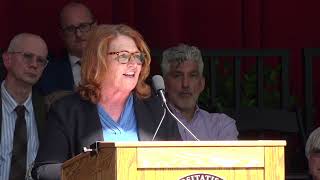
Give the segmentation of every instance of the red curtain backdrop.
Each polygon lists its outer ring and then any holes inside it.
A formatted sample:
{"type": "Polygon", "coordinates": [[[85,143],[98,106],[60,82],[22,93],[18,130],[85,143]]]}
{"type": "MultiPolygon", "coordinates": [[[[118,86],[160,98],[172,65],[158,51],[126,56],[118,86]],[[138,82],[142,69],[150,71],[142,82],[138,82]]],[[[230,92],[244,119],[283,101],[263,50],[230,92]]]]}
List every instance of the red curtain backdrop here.
{"type": "MultiPolygon", "coordinates": [[[[320,1],[316,0],[233,0],[103,0],[91,1],[87,0],[82,2],[92,9],[99,23],[124,23],[132,26],[140,31],[151,48],[165,48],[180,42],[191,44],[203,48],[291,48],[291,92],[302,101],[303,89],[303,80],[301,54],[301,48],[320,48],[320,33],[319,13],[320,1]]],[[[59,11],[67,1],[63,0],[46,1],[40,0],[2,0],[0,4],[0,19],[2,24],[0,40],[0,48],[6,48],[11,38],[16,34],[22,32],[29,32],[41,35],[47,43],[52,54],[59,54],[63,46],[58,34],[59,28],[59,11]]],[[[319,89],[319,73],[315,74],[314,78],[315,105],[320,105],[320,96],[316,93],[319,89]]],[[[315,69],[319,63],[315,63],[315,69]]]]}
{"type": "MultiPolygon", "coordinates": [[[[320,38],[319,34],[320,26],[317,22],[319,16],[318,9],[320,2],[316,0],[302,1],[304,0],[228,0],[224,1],[210,0],[111,0],[90,1],[81,1],[89,6],[93,11],[100,23],[123,23],[128,24],[138,29],[144,36],[150,47],[164,48],[175,44],[179,42],[184,42],[193,44],[202,48],[287,48],[320,47],[320,38]]],[[[13,35],[20,32],[31,32],[39,34],[43,36],[49,45],[50,49],[55,52],[61,49],[62,43],[58,36],[59,25],[59,11],[67,1],[63,0],[48,1],[36,0],[31,1],[25,0],[2,0],[0,4],[0,17],[2,22],[0,47],[6,47],[13,35]]]]}

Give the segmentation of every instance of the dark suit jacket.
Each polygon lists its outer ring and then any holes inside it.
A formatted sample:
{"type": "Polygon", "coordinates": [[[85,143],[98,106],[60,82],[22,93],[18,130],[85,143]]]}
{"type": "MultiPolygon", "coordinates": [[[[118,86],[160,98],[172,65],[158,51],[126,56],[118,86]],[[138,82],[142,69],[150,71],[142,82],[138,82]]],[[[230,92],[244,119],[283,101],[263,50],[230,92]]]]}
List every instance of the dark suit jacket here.
{"type": "Polygon", "coordinates": [[[2,53],[0,49],[0,81],[3,81],[6,75],[7,71],[5,67],[4,66],[3,60],[2,57],[2,53]]]}
{"type": "MultiPolygon", "coordinates": [[[[33,107],[35,115],[35,119],[37,124],[38,135],[40,138],[42,133],[43,135],[44,122],[46,118],[46,110],[45,106],[44,99],[41,95],[39,95],[35,89],[32,94],[32,99],[33,107]]],[[[1,94],[0,92],[0,134],[1,136],[2,120],[2,105],[1,100],[2,102],[1,94]]],[[[1,142],[1,137],[0,140],[1,142]]],[[[1,85],[1,81],[0,83],[1,85]]]]}
{"type": "Polygon", "coordinates": [[[36,85],[36,86],[43,95],[47,95],[55,91],[60,90],[64,90],[73,91],[74,89],[74,82],[71,65],[68,57],[67,55],[61,59],[54,59],[49,62],[43,73],[41,78],[37,84],[36,85]]]}
{"type": "MultiPolygon", "coordinates": [[[[32,174],[35,179],[60,179],[61,164],[67,160],[81,153],[83,147],[88,147],[97,141],[103,141],[103,132],[96,105],[86,100],[82,100],[78,94],[74,94],[63,98],[53,104],[48,116],[48,126],[44,139],[41,140],[39,152],[37,157],[35,167],[32,174]]],[[[163,110],[159,99],[154,97],[145,100],[141,100],[134,96],[134,108],[137,121],[138,131],[138,137],[140,141],[152,140],[153,135],[162,116],[163,110]]],[[[171,116],[167,115],[158,133],[156,140],[181,140],[177,125],[173,118],[171,116]]]]}

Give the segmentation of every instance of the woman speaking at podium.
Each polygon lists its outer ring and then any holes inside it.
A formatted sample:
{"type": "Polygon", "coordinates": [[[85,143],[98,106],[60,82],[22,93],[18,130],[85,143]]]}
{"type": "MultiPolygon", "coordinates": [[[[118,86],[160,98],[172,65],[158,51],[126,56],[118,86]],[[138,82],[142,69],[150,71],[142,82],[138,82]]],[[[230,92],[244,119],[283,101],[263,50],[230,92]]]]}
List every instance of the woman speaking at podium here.
{"type": "MultiPolygon", "coordinates": [[[[151,88],[144,82],[149,75],[151,58],[148,48],[141,35],[136,31],[125,25],[100,25],[95,28],[90,35],[87,46],[83,56],[81,67],[81,82],[76,93],[58,100],[51,108],[48,117],[46,133],[40,141],[40,147],[32,173],[34,179],[60,179],[62,163],[78,154],[82,152],[83,147],[88,147],[97,141],[138,141],[151,140],[163,113],[160,100],[151,96],[151,88]]],[[[167,115],[160,129],[157,134],[156,140],[181,140],[176,122],[167,115]]]]}

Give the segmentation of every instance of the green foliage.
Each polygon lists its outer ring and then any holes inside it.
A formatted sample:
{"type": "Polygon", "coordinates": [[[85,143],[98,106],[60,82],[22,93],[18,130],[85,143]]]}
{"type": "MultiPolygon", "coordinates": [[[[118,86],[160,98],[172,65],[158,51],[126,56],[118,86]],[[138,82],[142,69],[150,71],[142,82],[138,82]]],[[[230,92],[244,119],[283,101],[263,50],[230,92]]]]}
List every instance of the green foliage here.
{"type": "MultiPolygon", "coordinates": [[[[234,107],[234,95],[233,88],[234,84],[232,70],[232,66],[230,62],[225,62],[223,68],[218,68],[217,75],[216,83],[217,89],[217,96],[214,103],[212,105],[209,85],[200,95],[199,100],[199,104],[206,109],[211,110],[216,109],[214,110],[222,112],[228,109],[234,107]],[[231,72],[226,74],[225,72],[231,72]]],[[[263,98],[265,107],[275,108],[280,106],[280,87],[281,65],[273,66],[265,64],[264,67],[264,80],[263,84],[264,90],[263,98]]],[[[257,77],[254,65],[250,69],[242,73],[240,87],[241,85],[241,98],[240,105],[247,107],[253,107],[257,105],[257,77]]],[[[290,99],[290,103],[292,106],[295,102],[295,97],[291,96],[290,99]]]]}

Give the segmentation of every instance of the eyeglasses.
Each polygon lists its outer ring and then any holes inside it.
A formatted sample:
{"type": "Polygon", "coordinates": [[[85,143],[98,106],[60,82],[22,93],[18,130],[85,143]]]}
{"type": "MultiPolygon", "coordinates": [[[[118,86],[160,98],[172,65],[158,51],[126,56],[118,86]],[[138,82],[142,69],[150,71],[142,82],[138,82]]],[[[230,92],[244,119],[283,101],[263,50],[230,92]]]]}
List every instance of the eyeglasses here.
{"type": "Polygon", "coordinates": [[[111,55],[117,55],[116,59],[119,63],[123,64],[127,64],[130,60],[130,59],[135,61],[138,65],[142,65],[144,63],[145,59],[145,54],[140,52],[128,53],[130,52],[125,51],[121,51],[119,52],[110,52],[106,54],[111,55]]]}
{"type": "Polygon", "coordinates": [[[91,28],[91,27],[95,22],[94,20],[93,22],[87,23],[82,23],[77,26],[71,25],[64,28],[62,28],[63,32],[67,33],[67,34],[71,35],[75,34],[77,30],[78,30],[83,33],[88,32],[91,28]]]}
{"type": "Polygon", "coordinates": [[[47,59],[29,52],[10,52],[8,53],[14,54],[18,54],[22,55],[24,62],[24,63],[29,64],[31,64],[33,61],[33,59],[37,59],[36,60],[37,65],[43,68],[47,67],[48,61],[47,59]]]}

